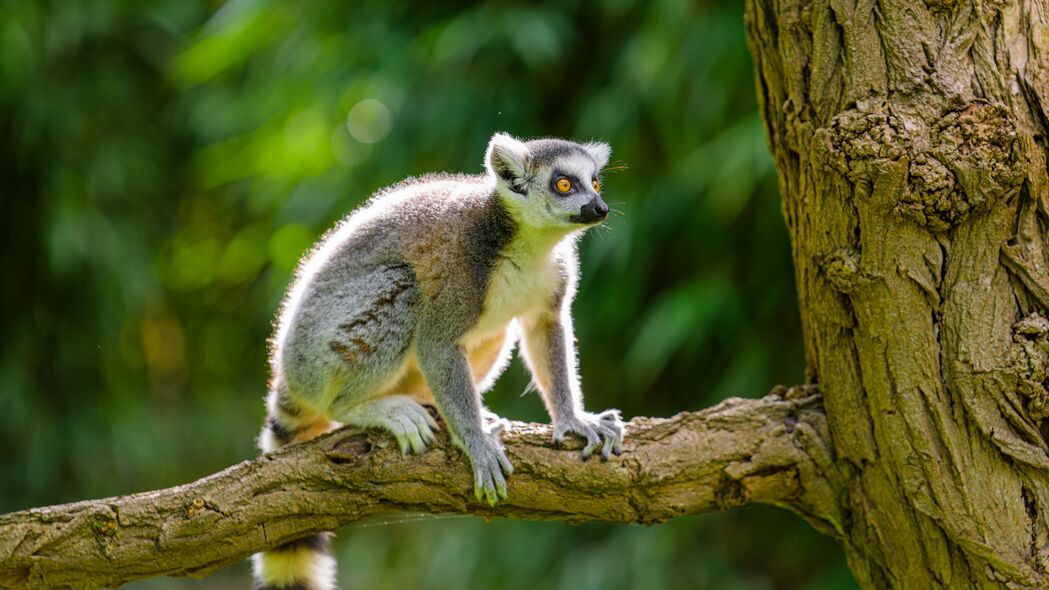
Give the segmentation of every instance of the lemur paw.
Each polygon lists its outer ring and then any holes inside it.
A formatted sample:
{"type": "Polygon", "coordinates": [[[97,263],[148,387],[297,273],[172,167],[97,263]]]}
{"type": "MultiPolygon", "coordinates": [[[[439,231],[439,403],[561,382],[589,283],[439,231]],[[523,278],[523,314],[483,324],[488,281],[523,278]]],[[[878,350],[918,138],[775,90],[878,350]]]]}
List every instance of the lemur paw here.
{"type": "Polygon", "coordinates": [[[484,434],[473,444],[464,444],[464,449],[470,460],[474,471],[474,495],[480,501],[486,501],[493,506],[500,500],[507,497],[507,488],[506,477],[513,473],[513,467],[506,455],[501,442],[501,435],[504,430],[505,420],[488,426],[484,434]]]}
{"type": "Polygon", "coordinates": [[[491,433],[498,431],[498,433],[506,432],[511,429],[511,422],[488,409],[482,406],[481,412],[483,428],[486,432],[491,433]]]}
{"type": "Polygon", "coordinates": [[[566,434],[574,434],[583,437],[587,442],[582,452],[582,458],[585,462],[591,457],[596,448],[600,445],[602,460],[607,460],[611,454],[620,455],[622,451],[622,444],[625,433],[625,425],[621,419],[620,410],[611,409],[600,413],[580,412],[574,415],[557,421],[554,428],[553,441],[557,444],[563,443],[566,434]]]}
{"type": "Polygon", "coordinates": [[[412,398],[404,395],[392,395],[374,399],[360,405],[342,419],[343,422],[359,426],[380,428],[393,434],[403,455],[411,452],[422,454],[436,439],[434,432],[438,427],[436,422],[426,409],[412,398]]]}

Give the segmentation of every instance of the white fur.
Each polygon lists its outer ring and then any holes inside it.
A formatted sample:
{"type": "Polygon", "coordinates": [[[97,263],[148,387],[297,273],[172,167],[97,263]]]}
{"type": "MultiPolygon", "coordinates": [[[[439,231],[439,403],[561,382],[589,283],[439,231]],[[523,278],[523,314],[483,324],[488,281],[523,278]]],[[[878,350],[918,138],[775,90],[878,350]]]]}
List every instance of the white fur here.
{"type": "Polygon", "coordinates": [[[597,165],[598,169],[603,168],[609,161],[611,154],[611,147],[602,142],[590,142],[582,145],[589,153],[597,165]]]}
{"type": "Polygon", "coordinates": [[[280,587],[290,585],[296,582],[309,582],[311,590],[334,590],[336,586],[336,561],[332,556],[303,547],[295,551],[259,553],[252,556],[253,573],[256,579],[265,586],[280,587]]]}
{"type": "MultiPolygon", "coordinates": [[[[272,451],[279,447],[279,445],[276,441],[270,428],[263,428],[258,440],[258,447],[264,453],[272,451]]],[[[276,405],[270,403],[267,399],[268,405],[276,405]]]]}
{"type": "Polygon", "coordinates": [[[505,133],[496,133],[491,139],[488,145],[485,156],[485,166],[490,175],[498,177],[493,168],[494,161],[499,160],[509,165],[516,176],[520,177],[525,174],[527,166],[528,150],[525,144],[519,140],[505,133]]]}
{"type": "Polygon", "coordinates": [[[483,312],[474,329],[466,335],[465,341],[467,345],[480,341],[503,329],[514,319],[549,306],[562,282],[562,276],[554,261],[554,247],[565,238],[565,232],[538,233],[534,232],[524,232],[509,244],[489,278],[483,312]]]}

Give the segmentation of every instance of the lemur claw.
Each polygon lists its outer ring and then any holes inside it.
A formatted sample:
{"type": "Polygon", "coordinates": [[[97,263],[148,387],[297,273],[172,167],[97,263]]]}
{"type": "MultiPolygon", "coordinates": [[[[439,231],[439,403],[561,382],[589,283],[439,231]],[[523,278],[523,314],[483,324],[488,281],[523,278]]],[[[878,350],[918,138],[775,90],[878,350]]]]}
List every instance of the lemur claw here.
{"type": "Polygon", "coordinates": [[[344,421],[354,425],[383,429],[393,435],[402,454],[406,455],[410,453],[422,454],[437,439],[433,431],[439,428],[436,422],[426,409],[410,397],[403,395],[393,395],[385,397],[378,398],[359,405],[352,412],[345,414],[344,421]]]}
{"type": "Polygon", "coordinates": [[[501,435],[507,425],[505,420],[488,425],[488,429],[480,438],[479,444],[473,445],[463,445],[474,469],[474,494],[477,500],[486,502],[493,507],[498,501],[506,498],[508,493],[506,477],[513,473],[513,467],[506,455],[501,443],[501,435]]]}
{"type": "Polygon", "coordinates": [[[553,440],[555,445],[560,446],[566,434],[570,433],[586,438],[586,444],[581,454],[581,459],[586,462],[600,445],[602,461],[607,461],[612,454],[620,455],[622,451],[622,443],[625,432],[625,427],[621,419],[619,410],[612,409],[596,414],[581,412],[574,416],[560,420],[555,425],[553,440]]]}

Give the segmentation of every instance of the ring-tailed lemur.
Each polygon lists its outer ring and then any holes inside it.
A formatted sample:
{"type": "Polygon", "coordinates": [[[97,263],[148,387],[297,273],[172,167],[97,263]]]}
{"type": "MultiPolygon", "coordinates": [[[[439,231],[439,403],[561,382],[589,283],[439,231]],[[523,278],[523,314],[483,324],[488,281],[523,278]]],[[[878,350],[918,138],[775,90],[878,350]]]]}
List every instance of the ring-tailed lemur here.
{"type": "MultiPolygon", "coordinates": [[[[473,176],[439,174],[410,179],[381,192],[326,235],[304,259],[282,307],[272,345],[268,418],[259,441],[263,451],[312,438],[341,424],[381,428],[393,433],[403,451],[423,452],[434,439],[435,422],[422,404],[435,404],[455,441],[473,463],[475,496],[493,503],[506,495],[506,478],[513,470],[499,441],[504,422],[482,406],[479,393],[488,389],[506,366],[518,335],[523,340],[522,352],[555,426],[555,442],[572,433],[585,438],[584,460],[600,446],[603,459],[620,450],[625,429],[617,409],[594,414],[583,411],[570,309],[578,276],[576,237],[605,218],[609,209],[600,196],[599,174],[611,154],[607,144],[545,139],[523,142],[501,133],[490,140],[485,159],[487,174],[473,176]]],[[[259,587],[327,590],[334,587],[334,560],[328,553],[328,535],[319,535],[255,555],[254,568],[259,587]]]]}

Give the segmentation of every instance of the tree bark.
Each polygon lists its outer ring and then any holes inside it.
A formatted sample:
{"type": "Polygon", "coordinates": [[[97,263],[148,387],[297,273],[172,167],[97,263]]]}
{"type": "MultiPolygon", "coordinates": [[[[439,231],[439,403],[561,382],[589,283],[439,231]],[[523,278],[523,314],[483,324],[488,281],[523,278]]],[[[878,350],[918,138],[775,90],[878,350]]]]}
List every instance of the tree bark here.
{"type": "Polygon", "coordinates": [[[960,0],[747,0],[746,27],[755,65],[758,97],[779,176],[785,216],[792,242],[810,380],[823,392],[835,456],[843,479],[844,544],[851,569],[867,588],[1049,588],[1049,472],[1047,367],[1049,358],[1049,264],[1044,247],[1049,219],[1049,187],[1046,164],[1049,93],[1049,3],[1044,0],[992,1],[960,0]]]}
{"type": "Polygon", "coordinates": [[[837,501],[837,472],[831,460],[826,423],[818,394],[807,387],[777,391],[760,400],[730,399],[711,409],[664,419],[638,418],[630,421],[622,455],[607,462],[579,460],[580,443],[554,448],[548,425],[515,423],[503,440],[516,470],[510,481],[508,499],[494,507],[474,500],[468,464],[443,433],[434,448],[419,456],[402,457],[392,439],[383,434],[345,429],[244,462],[185,486],[115,498],[27,510],[0,516],[0,588],[97,588],[160,575],[201,577],[256,552],[315,532],[331,530],[362,519],[398,512],[456,513],[579,522],[657,523],[675,516],[722,510],[756,501],[792,509],[829,535],[841,535],[843,523],[837,501]]]}

